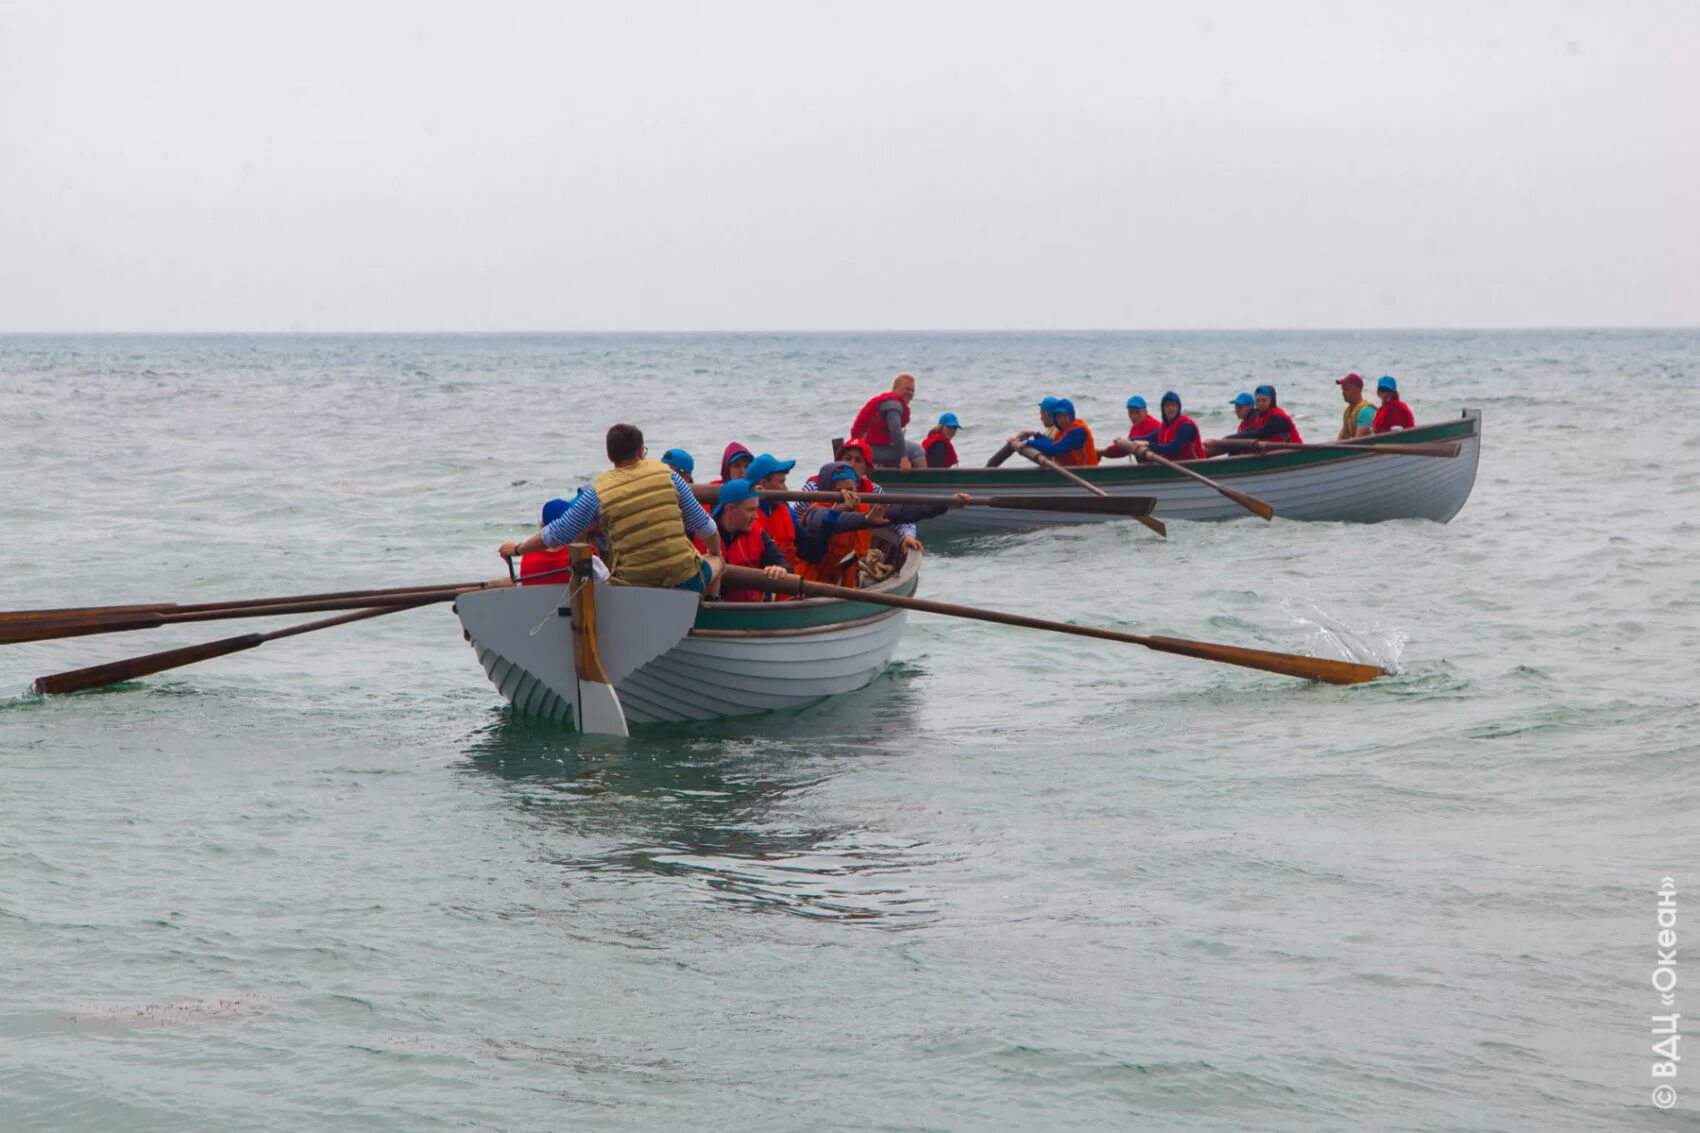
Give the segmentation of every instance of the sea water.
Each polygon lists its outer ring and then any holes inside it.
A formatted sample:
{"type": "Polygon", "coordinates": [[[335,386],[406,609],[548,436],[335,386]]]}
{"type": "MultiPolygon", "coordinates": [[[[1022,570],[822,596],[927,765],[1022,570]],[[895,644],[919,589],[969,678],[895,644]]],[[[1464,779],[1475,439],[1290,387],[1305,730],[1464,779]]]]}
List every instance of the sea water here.
{"type": "Polygon", "coordinates": [[[1177,390],[1209,436],[1229,431],[1232,395],[1270,381],[1313,441],[1339,427],[1338,375],[1395,373],[1420,422],[1482,409],[1485,433],[1476,492],[1452,524],[1172,523],[1166,542],[1130,522],[931,543],[923,595],[1120,629],[1379,661],[1397,674],[1367,686],[1338,688],[1071,637],[916,614],[887,673],[868,689],[797,713],[587,740],[513,716],[487,682],[446,606],[331,629],[88,695],[31,698],[32,677],[254,629],[244,621],[0,647],[0,1122],[4,1130],[863,1129],[1695,1129],[1700,1063],[1655,1079],[1649,1017],[1671,1011],[1655,988],[1658,887],[1672,877],[1685,941],[1699,881],[1700,419],[1688,406],[1700,368],[1700,332],[1351,333],[0,337],[0,609],[258,596],[499,577],[498,546],[603,467],[602,432],[617,419],[640,424],[652,453],[684,446],[710,480],[730,439],[816,468],[862,402],[903,369],[919,375],[916,428],[954,410],[965,460],[983,460],[1051,394],[1071,397],[1102,439],[1123,429],[1125,397],[1177,390]],[[1679,1091],[1673,1112],[1652,1105],[1659,1084],[1679,1091]]]}

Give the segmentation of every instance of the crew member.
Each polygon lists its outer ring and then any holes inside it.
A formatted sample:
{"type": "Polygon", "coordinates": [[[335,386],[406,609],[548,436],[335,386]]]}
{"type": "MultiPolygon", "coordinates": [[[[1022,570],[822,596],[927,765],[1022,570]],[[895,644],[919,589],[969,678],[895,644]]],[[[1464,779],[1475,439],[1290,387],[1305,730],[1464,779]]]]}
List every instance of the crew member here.
{"type": "Polygon", "coordinates": [[[714,483],[721,483],[731,479],[743,478],[749,462],[754,459],[754,454],[740,442],[734,441],[727,445],[723,453],[720,469],[720,478],[714,483]]]}
{"type": "MultiPolygon", "coordinates": [[[[1089,426],[1076,417],[1072,402],[1067,399],[1057,399],[1052,415],[1056,434],[1055,438],[1031,437],[1025,443],[1036,451],[1055,460],[1058,464],[1068,466],[1093,465],[1099,462],[1100,456],[1089,426]]],[[[1009,444],[1019,443],[1020,437],[1010,437],[1009,444]]]]}
{"type": "MultiPolygon", "coordinates": [[[[1019,431],[1015,437],[1023,443],[1032,436],[1042,436],[1053,439],[1056,435],[1054,420],[1052,414],[1058,400],[1055,396],[1045,396],[1039,404],[1039,417],[1041,428],[1038,432],[1031,430],[1019,431]]],[[[1018,446],[1013,442],[1006,442],[988,462],[987,467],[998,467],[1014,454],[1018,446]]]]}
{"type": "MultiPolygon", "coordinates": [[[[1244,439],[1245,435],[1256,423],[1256,401],[1249,391],[1241,391],[1230,403],[1238,421],[1236,432],[1230,440],[1244,439]]],[[[1226,444],[1221,440],[1207,440],[1202,443],[1206,454],[1211,457],[1223,454],[1233,455],[1245,451],[1238,446],[1226,444]]]]}
{"type": "Polygon", "coordinates": [[[1342,415],[1342,425],[1336,440],[1344,441],[1371,434],[1376,408],[1363,397],[1363,379],[1356,372],[1348,374],[1335,383],[1340,386],[1342,398],[1347,405],[1342,415]]]}
{"type": "MultiPolygon", "coordinates": [[[[760,504],[760,523],[764,531],[771,536],[788,561],[794,561],[796,556],[796,533],[792,506],[783,501],[763,499],[760,504]]],[[[770,454],[762,453],[749,463],[746,473],[746,478],[760,490],[787,491],[786,475],[795,465],[795,461],[781,461],[770,454]]]]}
{"type": "MultiPolygon", "coordinates": [[[[771,578],[781,578],[791,571],[791,563],[772,537],[763,527],[759,490],[748,479],[734,479],[723,482],[713,512],[727,565],[759,568],[771,578]]],[[[724,602],[759,602],[770,596],[761,590],[723,587],[720,596],[724,602]]]]}
{"type": "Polygon", "coordinates": [[[923,460],[921,444],[905,439],[904,432],[910,421],[910,405],[916,393],[916,381],[913,375],[903,372],[896,377],[890,390],[870,398],[857,414],[851,427],[850,439],[867,441],[876,465],[895,466],[907,470],[923,460]]]}
{"type": "Polygon", "coordinates": [[[1265,384],[1255,388],[1255,414],[1249,426],[1243,425],[1233,439],[1299,444],[1303,442],[1296,424],[1288,413],[1278,406],[1276,392],[1273,386],[1265,384]]]}
{"type": "MultiPolygon", "coordinates": [[[[872,468],[866,442],[852,440],[845,443],[840,450],[839,462],[846,464],[856,473],[858,481],[853,489],[863,495],[879,494],[884,490],[869,478],[872,468]]],[[[899,536],[903,550],[922,550],[923,546],[914,521],[898,521],[891,524],[893,532],[899,536]]],[[[801,490],[807,492],[837,490],[829,487],[820,487],[817,477],[812,477],[802,485],[801,490]]],[[[794,511],[795,518],[800,522],[808,505],[799,505],[794,511]]],[[[941,508],[920,518],[929,518],[943,513],[945,509],[941,508]]]]}
{"type": "Polygon", "coordinates": [[[666,450],[661,458],[661,462],[669,467],[688,484],[693,483],[694,465],[694,459],[689,452],[677,448],[666,450]]]}
{"type": "Polygon", "coordinates": [[[1415,427],[1414,417],[1408,405],[1401,400],[1395,379],[1388,374],[1378,379],[1377,393],[1381,403],[1375,414],[1372,424],[1373,432],[1377,434],[1415,427]]]}
{"type": "Polygon", "coordinates": [[[922,442],[922,448],[926,458],[926,466],[930,468],[954,468],[959,462],[952,440],[961,426],[954,412],[947,412],[940,417],[937,425],[931,429],[922,442]]]}
{"type": "Polygon", "coordinates": [[[504,559],[541,549],[563,547],[580,538],[594,524],[600,522],[608,542],[613,583],[703,591],[722,565],[721,541],[711,518],[678,475],[660,462],[646,459],[641,429],[623,422],[608,429],[605,445],[612,469],[601,474],[550,525],[520,541],[503,542],[499,552],[504,559]],[[707,558],[692,546],[687,533],[702,535],[707,558]]]}
{"type": "Polygon", "coordinates": [[[1158,432],[1158,421],[1148,413],[1147,402],[1142,396],[1135,395],[1128,398],[1126,405],[1130,425],[1126,439],[1114,438],[1109,446],[1099,450],[1099,457],[1104,458],[1132,455],[1133,450],[1132,441],[1151,438],[1158,432]]]}
{"type": "MultiPolygon", "coordinates": [[[[563,547],[556,550],[540,549],[524,555],[520,560],[518,571],[521,585],[529,584],[536,576],[550,572],[562,571],[570,566],[570,548],[563,547]]],[[[567,500],[556,498],[548,501],[542,506],[539,530],[545,528],[567,510],[569,505],[567,500]]],[[[570,581],[570,574],[558,573],[549,578],[536,580],[536,585],[561,584],[570,581]]]]}
{"type": "Polygon", "coordinates": [[[1177,392],[1169,391],[1164,394],[1160,402],[1161,421],[1154,437],[1131,442],[1137,458],[1150,451],[1171,460],[1187,460],[1202,459],[1205,455],[1199,430],[1195,422],[1182,412],[1182,402],[1177,392]]]}

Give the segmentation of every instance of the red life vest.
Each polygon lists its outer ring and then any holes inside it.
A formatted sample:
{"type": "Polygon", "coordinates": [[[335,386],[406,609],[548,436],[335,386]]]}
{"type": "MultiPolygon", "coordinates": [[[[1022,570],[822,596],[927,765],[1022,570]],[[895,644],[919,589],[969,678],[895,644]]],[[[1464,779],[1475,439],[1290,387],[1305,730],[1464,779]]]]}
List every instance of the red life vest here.
{"type": "MultiPolygon", "coordinates": [[[[1193,425],[1196,432],[1196,425],[1186,414],[1178,414],[1173,421],[1165,421],[1158,425],[1156,436],[1157,443],[1164,445],[1172,443],[1179,428],[1183,423],[1193,425]]],[[[1186,460],[1203,459],[1205,454],[1201,441],[1196,438],[1175,459],[1186,460]]]]}
{"type": "Polygon", "coordinates": [[[1272,406],[1267,411],[1260,415],[1257,419],[1260,424],[1268,420],[1273,419],[1283,422],[1286,427],[1285,431],[1274,436],[1260,438],[1264,440],[1287,443],[1303,443],[1297,425],[1286,411],[1277,406],[1272,406]]]}
{"type": "Polygon", "coordinates": [[[1131,441],[1159,433],[1159,425],[1156,419],[1148,414],[1141,421],[1138,425],[1130,425],[1127,436],[1131,441]]]}
{"type": "Polygon", "coordinates": [[[1374,433],[1378,434],[1392,431],[1395,427],[1406,428],[1414,428],[1414,417],[1408,405],[1397,397],[1381,405],[1375,415],[1372,427],[1374,433]]]}
{"type": "MultiPolygon", "coordinates": [[[[750,529],[728,539],[722,531],[723,552],[726,564],[760,569],[764,543],[762,526],[759,521],[750,529]]],[[[721,599],[727,602],[761,602],[766,593],[756,590],[722,588],[721,599]]]]}
{"type": "Polygon", "coordinates": [[[1077,428],[1085,432],[1084,445],[1079,449],[1064,453],[1055,458],[1058,465],[1069,466],[1096,465],[1100,460],[1095,440],[1087,423],[1077,418],[1058,436],[1058,440],[1077,428]]]}
{"type": "Polygon", "coordinates": [[[863,439],[874,445],[888,446],[894,443],[879,407],[881,403],[891,399],[898,399],[901,406],[901,425],[907,429],[910,419],[910,408],[907,402],[903,402],[895,391],[887,390],[869,400],[856,415],[850,431],[852,439],[863,439]]]}
{"type": "MultiPolygon", "coordinates": [[[[795,563],[796,573],[805,579],[853,588],[858,587],[859,565],[871,549],[872,529],[864,528],[857,531],[834,535],[829,542],[826,554],[819,563],[800,561],[795,563]],[[846,562],[846,556],[853,556],[846,562]]],[[[831,504],[815,503],[812,508],[836,506],[831,504]]],[[[869,505],[864,503],[857,510],[864,512],[869,511],[869,505]]]]}
{"type": "Polygon", "coordinates": [[[795,564],[797,555],[796,546],[796,532],[793,515],[788,505],[780,503],[770,512],[765,511],[760,514],[757,526],[771,536],[789,564],[795,564]]]}
{"type": "MultiPolygon", "coordinates": [[[[553,550],[545,549],[528,553],[522,556],[519,565],[519,574],[523,585],[527,584],[524,580],[545,572],[556,571],[570,566],[570,548],[562,547],[553,550]]],[[[562,585],[569,584],[571,580],[570,574],[562,573],[536,581],[535,585],[562,585]]]]}
{"type": "Polygon", "coordinates": [[[922,443],[923,451],[929,455],[935,446],[943,446],[946,456],[944,467],[955,467],[959,462],[956,451],[950,438],[944,435],[942,426],[932,429],[922,443]]]}

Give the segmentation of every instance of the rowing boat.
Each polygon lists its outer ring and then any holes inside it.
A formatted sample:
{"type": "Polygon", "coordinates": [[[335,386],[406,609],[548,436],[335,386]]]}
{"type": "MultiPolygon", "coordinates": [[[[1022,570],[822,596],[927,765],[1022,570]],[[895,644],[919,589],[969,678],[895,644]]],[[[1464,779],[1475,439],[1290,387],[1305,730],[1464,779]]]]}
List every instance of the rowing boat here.
{"type": "MultiPolygon", "coordinates": [[[[867,686],[889,663],[907,618],[903,610],[853,601],[817,598],[764,603],[703,603],[693,592],[601,584],[594,586],[594,636],[602,667],[626,722],[633,724],[682,723],[789,709],[867,686]]],[[[560,722],[576,730],[621,731],[602,727],[583,707],[579,671],[575,663],[570,585],[535,585],[463,594],[454,604],[465,635],[491,682],[519,713],[560,722]]],[[[906,596],[916,591],[922,554],[910,553],[898,572],[867,589],[906,596]]]]}
{"type": "MultiPolygon", "coordinates": [[[[1472,490],[1477,472],[1481,433],[1481,411],[1467,409],[1457,418],[1361,440],[1360,445],[1460,442],[1457,457],[1377,455],[1323,448],[1220,457],[1184,463],[1214,480],[1271,504],[1278,518],[1315,521],[1370,522],[1398,519],[1423,519],[1447,523],[1462,509],[1472,490]]],[[[1112,494],[1155,496],[1155,512],[1167,521],[1236,519],[1248,515],[1244,508],[1209,487],[1163,467],[1120,462],[1069,468],[1088,482],[1112,494]]],[[[876,469],[877,481],[885,491],[1050,494],[1078,494],[1080,489],[1047,470],[1016,460],[997,468],[960,466],[949,469],[876,469]]],[[[928,532],[978,533],[1070,523],[1101,522],[1104,517],[1049,512],[963,508],[926,522],[928,532]]]]}

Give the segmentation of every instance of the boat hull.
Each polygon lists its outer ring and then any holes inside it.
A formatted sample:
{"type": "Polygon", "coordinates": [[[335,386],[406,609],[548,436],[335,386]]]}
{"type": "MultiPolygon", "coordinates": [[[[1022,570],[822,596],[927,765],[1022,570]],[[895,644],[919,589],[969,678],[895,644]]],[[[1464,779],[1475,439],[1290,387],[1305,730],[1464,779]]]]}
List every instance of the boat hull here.
{"type": "MultiPolygon", "coordinates": [[[[1463,508],[1473,488],[1480,456],[1481,414],[1468,409],[1458,418],[1376,438],[1381,443],[1460,442],[1462,451],[1454,458],[1363,454],[1320,449],[1217,458],[1189,464],[1219,482],[1270,503],[1279,519],[1360,523],[1412,518],[1447,523],[1463,508]]],[[[1211,488],[1164,467],[1108,462],[1096,466],[1070,469],[1110,494],[1149,495],[1157,499],[1155,514],[1165,521],[1242,519],[1250,513],[1211,488]]],[[[999,468],[962,467],[950,469],[878,470],[878,482],[887,491],[969,492],[978,495],[1018,494],[1073,495],[1082,491],[1051,472],[1014,461],[999,468]]],[[[926,523],[927,532],[973,534],[1065,524],[1103,522],[1112,517],[986,508],[959,508],[926,523]]]]}
{"type": "MultiPolygon", "coordinates": [[[[889,664],[906,623],[906,612],[875,604],[822,599],[772,603],[701,604],[687,592],[598,584],[596,603],[599,653],[629,724],[684,723],[791,709],[867,686],[889,664]]],[[[463,596],[454,604],[467,638],[492,684],[521,713],[579,728],[578,687],[573,661],[570,605],[564,585],[484,591],[463,596]]],[[[914,594],[921,556],[914,555],[901,573],[875,589],[889,593],[914,594]]]]}

